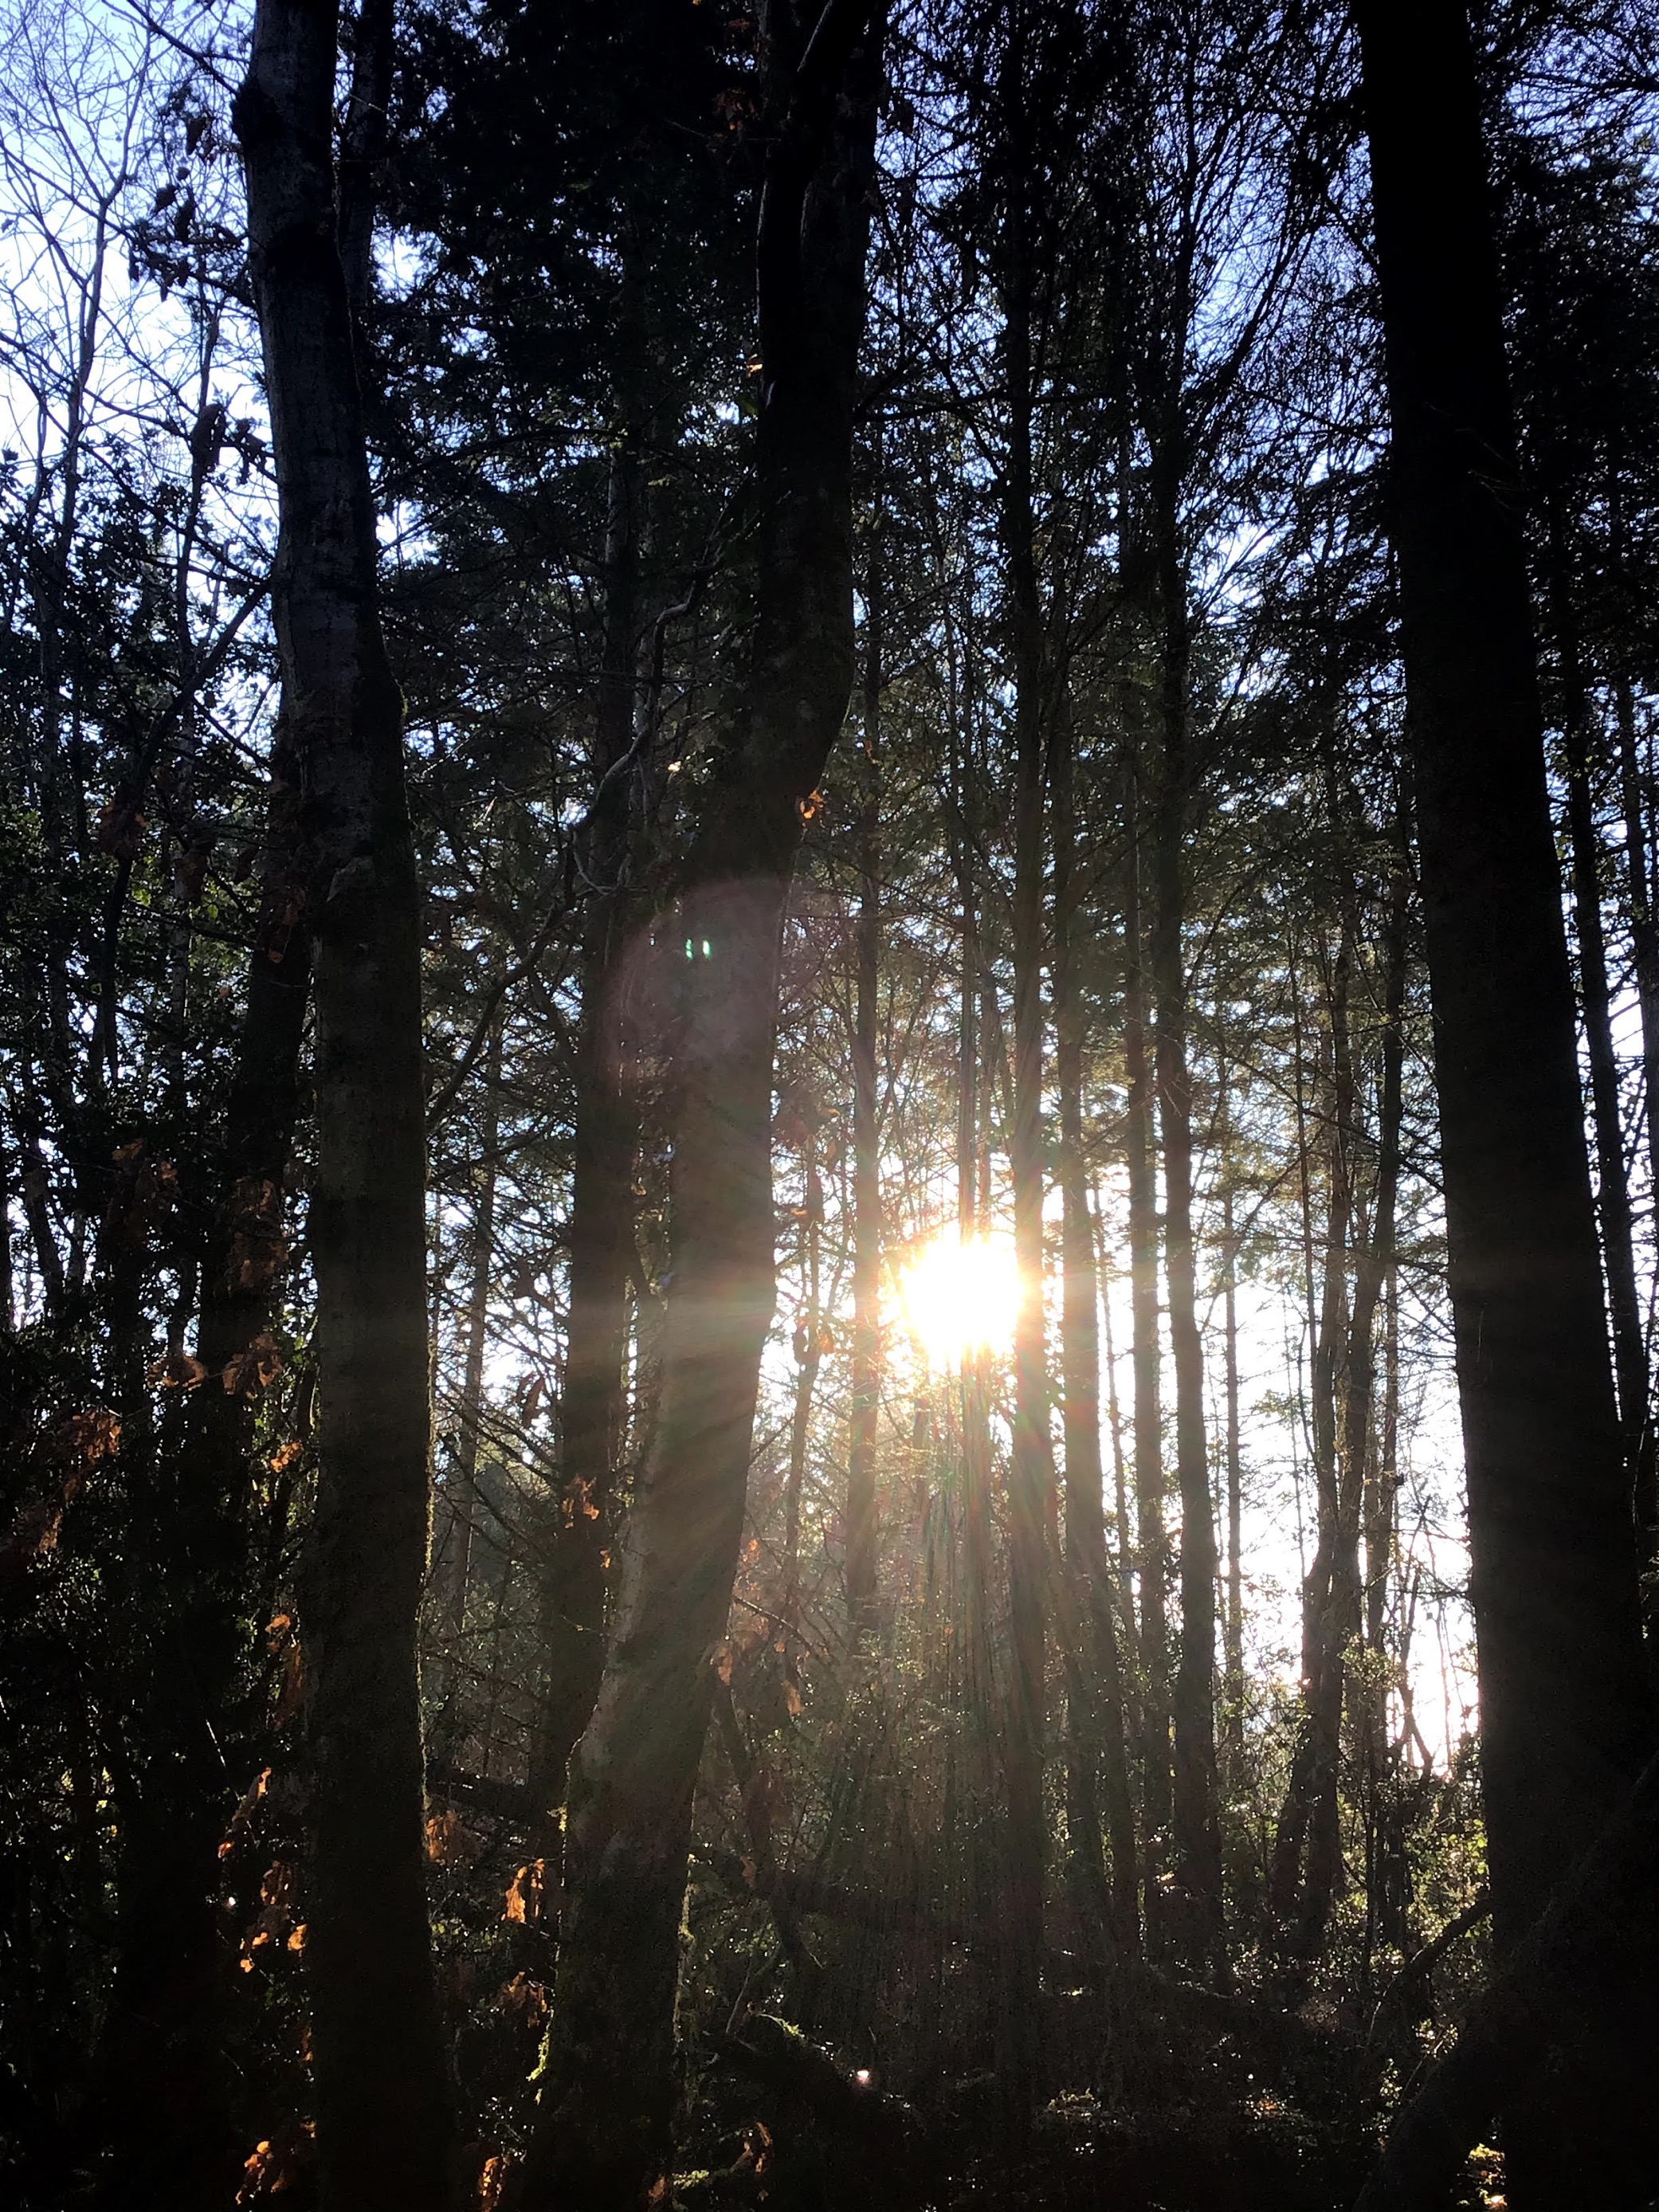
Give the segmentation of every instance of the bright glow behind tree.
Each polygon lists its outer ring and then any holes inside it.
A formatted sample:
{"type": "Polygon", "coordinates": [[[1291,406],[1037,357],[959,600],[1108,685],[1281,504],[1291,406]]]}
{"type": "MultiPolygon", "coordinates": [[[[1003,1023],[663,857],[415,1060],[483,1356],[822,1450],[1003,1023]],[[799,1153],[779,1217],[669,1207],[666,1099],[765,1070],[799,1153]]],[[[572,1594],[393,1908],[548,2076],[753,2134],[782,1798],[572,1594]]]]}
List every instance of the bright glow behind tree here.
{"type": "Polygon", "coordinates": [[[978,1348],[1004,1353],[1011,1346],[1019,1299],[1019,1275],[1012,1237],[1001,1232],[964,1238],[953,1223],[936,1233],[914,1253],[899,1273],[899,1297],[906,1323],[933,1369],[945,1370],[957,1367],[966,1352],[978,1348]]]}

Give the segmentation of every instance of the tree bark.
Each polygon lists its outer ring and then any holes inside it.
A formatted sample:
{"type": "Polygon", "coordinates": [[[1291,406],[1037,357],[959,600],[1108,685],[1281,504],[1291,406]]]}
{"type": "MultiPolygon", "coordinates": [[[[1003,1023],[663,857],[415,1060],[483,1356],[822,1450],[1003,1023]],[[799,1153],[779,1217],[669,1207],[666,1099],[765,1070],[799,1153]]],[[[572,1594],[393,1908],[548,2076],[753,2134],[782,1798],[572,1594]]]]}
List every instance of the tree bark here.
{"type": "MultiPolygon", "coordinates": [[[[1615,683],[1614,693],[1619,744],[1620,793],[1625,830],[1626,884],[1643,1044],[1644,1120],[1652,1205],[1659,1219],[1659,925],[1656,924],[1649,855],[1651,841],[1644,804],[1632,688],[1628,678],[1621,675],[1615,683]]],[[[1649,1650],[1655,1648],[1659,1589],[1652,1572],[1659,1559],[1659,1451],[1651,1443],[1640,1471],[1646,1482],[1638,1489],[1636,1507],[1649,1650]]],[[[1648,1409],[1650,1435],[1653,1427],[1650,1405],[1648,1409]]]]}
{"type": "MultiPolygon", "coordinates": [[[[976,1790],[983,1790],[989,1766],[994,1686],[989,1640],[989,1598],[991,1568],[989,1418],[985,1356],[976,1346],[963,1353],[959,1377],[961,1420],[964,1595],[963,1615],[964,1668],[973,1756],[972,1778],[976,1790]]],[[[956,786],[957,822],[954,839],[961,929],[960,966],[958,981],[957,1176],[959,1238],[965,1243],[985,1229],[987,1193],[981,1171],[983,1097],[980,1012],[984,975],[979,935],[974,843],[977,811],[973,803],[974,780],[967,746],[954,742],[952,766],[956,786]]]]}
{"type": "MultiPolygon", "coordinates": [[[[1226,1601],[1223,1631],[1224,1735],[1233,1786],[1242,1779],[1244,1744],[1245,1681],[1243,1635],[1242,1521],[1242,1461],[1237,1304],[1239,1239],[1236,1217],[1237,1194],[1231,1162],[1223,1157],[1223,1237],[1225,1274],[1224,1297],[1224,1367],[1225,1418],[1225,1497],[1228,1531],[1226,1601]]],[[[1224,1150],[1231,1133],[1228,1071],[1224,1061],[1218,1077],[1222,1097],[1222,1141],[1224,1150]]]]}
{"type": "Polygon", "coordinates": [[[1164,1936],[1164,1875],[1169,1849],[1171,1803],[1167,1605],[1169,1565],[1164,1510],[1165,1485],[1162,1432],[1155,1165],[1152,1149],[1139,871],[1139,796],[1138,779],[1131,770],[1124,798],[1127,839],[1124,905],[1125,967],[1123,1034],[1127,1097],[1125,1128],[1131,1269],[1133,1399],[1133,1460],[1139,1589],[1139,1631],[1142,1680],[1140,1757],[1146,1931],[1150,1953],[1158,1955],[1164,1936]]]}
{"type": "MultiPolygon", "coordinates": [[[[1391,418],[1391,526],[1398,562],[1446,1196],[1449,1269],[1468,1482],[1473,1599],[1480,1665],[1482,1767],[1496,1939],[1510,1949],[1543,1909],[1554,1878],[1614,1811],[1640,1767],[1652,1729],[1644,1678],[1631,1500],[1611,1381],[1576,1059],[1574,1011],[1543,765],[1542,730],[1484,151],[1467,16],[1451,0],[1363,1],[1358,11],[1391,418]]],[[[1511,2202],[1520,2212],[1621,2202],[1617,2144],[1639,2114],[1583,2077],[1506,2116],[1511,2202]]]]}
{"type": "MultiPolygon", "coordinates": [[[[878,999],[881,936],[879,814],[884,580],[881,558],[881,524],[874,518],[866,596],[866,648],[863,691],[863,797],[859,822],[860,893],[855,933],[855,1006],[852,1043],[854,1165],[851,1423],[847,1516],[847,1582],[850,1632],[854,1638],[872,1625],[876,1584],[876,1454],[880,1383],[880,1269],[882,1236],[877,1050],[878,999]]],[[[875,444],[876,480],[880,483],[878,432],[875,444]]]]}
{"type": "Polygon", "coordinates": [[[573,1761],[567,1822],[567,1906],[538,2114],[520,2195],[533,2212],[623,2212],[661,2199],[669,2167],[678,1943],[695,1779],[709,1711],[713,1657],[724,1636],[742,1524],[759,1366],[775,1299],[770,1103],[781,927],[801,825],[840,726],[853,678],[850,442],[878,72],[879,27],[860,0],[831,0],[808,42],[775,10],[763,19],[773,116],[757,253],[763,396],[757,433],[758,592],[753,661],[732,739],[713,767],[666,950],[684,950],[680,1011],[672,1061],[671,1270],[656,1435],[626,1535],[613,1638],[596,1708],[573,1761]]]}
{"type": "Polygon", "coordinates": [[[1043,1873],[1047,1837],[1042,1802],[1046,1645],[1047,1530],[1053,1480],[1044,1316],[1042,930],[1044,684],[1048,659],[1036,563],[1032,472],[1032,296],[1022,195],[1030,182],[1016,154],[1012,197],[1004,214],[1009,263],[1004,312],[1009,422],[1001,521],[1009,575],[1014,690],[1015,803],[1012,920],[1013,1018],[1013,1110],[1010,1160],[1019,1290],[1014,1336],[1015,1394],[1009,1474],[1007,1559],[1010,1640],[1004,1771],[1007,1800],[1007,1855],[1004,1871],[1005,2015],[1009,2027],[1006,2087],[1016,2125],[1021,2124],[1036,2082],[1038,2004],[1043,1943],[1043,1873]]]}
{"type": "Polygon", "coordinates": [[[484,1366],[495,1251],[496,1178],[504,1018],[499,1007],[491,1028],[483,1072],[484,1101],[478,1169],[482,1178],[474,1206],[471,1279],[466,1311],[466,1346],[453,1473],[445,1484],[448,1543],[440,1540],[439,1557],[447,1551],[445,1631],[447,1647],[438,1695],[440,1716],[433,1734],[452,1763],[459,1755],[465,1734],[459,1697],[464,1672],[459,1662],[464,1637],[477,1497],[477,1481],[481,1445],[484,1366]]]}
{"type": "Polygon", "coordinates": [[[237,1671],[249,1597],[250,1454],[258,1407],[255,1398],[223,1389],[222,1376],[268,1326],[286,1264],[283,1190],[299,1110],[298,1071],[311,966],[307,933],[297,925],[295,768],[285,726],[279,721],[273,747],[263,893],[222,1141],[211,1170],[221,1199],[200,1249],[200,1302],[193,1354],[204,1371],[170,1439],[177,1461],[164,1474],[150,1610],[155,1641],[140,1726],[147,1742],[145,1805],[123,1836],[122,1911],[115,1978],[99,2051],[104,2119],[122,2190],[164,2190],[181,2205],[217,2206],[236,2172],[229,2080],[224,2061],[225,1960],[211,1903],[225,1818],[258,1764],[237,1671]]]}
{"type": "Polygon", "coordinates": [[[1083,1125],[1083,1073],[1085,1017],[1076,965],[1078,893],[1073,726],[1062,696],[1051,747],[1055,1061],[1060,1103],[1063,1256],[1062,1342],[1066,1572],[1076,1625],[1068,1656],[1069,1778],[1078,1889],[1103,1911],[1115,1948],[1133,1953],[1139,1948],[1139,1871],[1126,1750],[1121,1672],[1114,1620],[1114,1579],[1105,1538],[1101,1430],[1098,1279],[1083,1125]],[[1111,1855],[1109,1888],[1102,1859],[1099,1795],[1103,1794],[1111,1855]]]}
{"type": "Polygon", "coordinates": [[[1562,688],[1562,719],[1567,774],[1567,823],[1579,984],[1588,1060],[1597,1180],[1596,1200],[1610,1313],[1620,1419],[1634,1499],[1645,1502],[1654,1487],[1655,1444],[1641,1301],[1638,1289],[1631,1203],[1624,1149],[1623,1109],[1613,1038],[1601,884],[1601,842],[1595,819],[1593,773],[1598,749],[1559,528],[1551,527],[1549,605],[1562,688]]]}
{"type": "MultiPolygon", "coordinates": [[[[1611,1998],[1620,2033],[1646,2047],[1654,2035],[1659,1949],[1653,1899],[1659,1890],[1659,1761],[1655,1761],[1564,1882],[1540,1919],[1514,1945],[1461,2026],[1455,2043],[1395,2120],[1382,2155],[1357,2201],[1356,2212],[1417,2212],[1448,2202],[1467,2158],[1499,2106],[1538,2092],[1541,2070],[1553,2049],[1576,2035],[1603,2039],[1611,2023],[1606,2008],[1611,1998]]],[[[1565,2200],[1610,2205],[1650,2202],[1652,2168],[1626,2139],[1602,2146],[1598,2162],[1619,2193],[1565,2200]]]]}
{"type": "Polygon", "coordinates": [[[375,525],[353,350],[352,315],[337,240],[331,123],[338,14],[327,0],[259,0],[248,73],[234,109],[247,173],[251,270],[260,322],[278,489],[280,533],[272,604],[301,793],[315,959],[318,1164],[309,1237],[318,1285],[319,1485],[302,1582],[312,1780],[307,1951],[312,1990],[319,2200],[326,2212],[447,2207],[455,2194],[450,2093],[434,1985],[424,1887],[422,1765],[415,1623],[426,1565],[430,1427],[425,1291],[424,1146],[418,894],[404,784],[401,702],[386,656],[377,608],[375,525]]]}
{"type": "Polygon", "coordinates": [[[589,901],[582,932],[569,1237],[569,1297],[562,1400],[559,1490],[539,1582],[544,1674],[531,1780],[550,1814],[565,1801],[568,1763],[596,1700],[605,1660],[607,1554],[614,1539],[614,1488],[624,1435],[629,1279],[635,1252],[634,1168],[639,1134],[638,1111],[629,1088],[617,977],[631,934],[646,925],[642,899],[629,883],[630,794],[627,768],[635,742],[642,557],[647,520],[644,380],[647,305],[632,240],[623,241],[619,428],[609,471],[603,641],[592,755],[595,794],[580,835],[589,901]]]}
{"type": "Polygon", "coordinates": [[[1340,939],[1330,986],[1330,1085],[1327,1111],[1328,1231],[1320,1329],[1315,1359],[1315,1427],[1319,1486],[1320,1536],[1310,1607],[1313,1626],[1313,1664],[1306,1692],[1307,1857],[1294,1945],[1304,1964],[1318,1957],[1340,1868],[1339,1772],[1347,1650],[1359,1620],[1358,1551],[1365,1457],[1365,1430],[1355,1431],[1352,1416],[1362,1406],[1369,1425],[1369,1374],[1362,1385],[1352,1364],[1363,1331],[1368,1361],[1370,1319],[1358,1289],[1350,1313],[1347,1274],[1356,1230],[1355,1152],[1356,1097],[1350,1012],[1351,987],[1358,950],[1352,884],[1345,887],[1340,939]]]}
{"type": "Polygon", "coordinates": [[[1182,1521],[1180,1571],[1182,1628],[1174,1694],[1174,1837],[1176,1881],[1182,1896],[1183,1942],[1194,1956],[1218,1963],[1223,1948],[1220,1850],[1215,1809],[1214,1691],[1217,1557],[1204,1410],[1204,1359],[1198,1323],[1192,1209],[1192,1083],[1187,1048],[1188,990],[1182,941],[1186,900],[1185,845],[1191,805],[1190,621],[1173,487],[1176,456],[1165,453],[1158,519],[1164,747],[1156,808],[1155,892],[1151,960],[1156,1004],[1156,1075],[1165,1199],[1164,1249],[1176,1388],[1176,1462],[1182,1521]]]}

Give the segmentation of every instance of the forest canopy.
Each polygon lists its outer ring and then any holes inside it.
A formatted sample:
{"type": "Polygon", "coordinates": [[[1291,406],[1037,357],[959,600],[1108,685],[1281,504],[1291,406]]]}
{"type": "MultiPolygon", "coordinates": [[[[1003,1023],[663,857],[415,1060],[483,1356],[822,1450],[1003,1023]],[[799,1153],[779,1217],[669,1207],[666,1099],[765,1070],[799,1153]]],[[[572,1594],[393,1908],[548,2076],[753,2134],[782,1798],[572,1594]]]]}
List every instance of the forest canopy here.
{"type": "Polygon", "coordinates": [[[875,2205],[1641,2212],[1659,2198],[1659,20],[1627,0],[0,0],[0,2177],[21,2210],[611,2212],[875,2205]]]}

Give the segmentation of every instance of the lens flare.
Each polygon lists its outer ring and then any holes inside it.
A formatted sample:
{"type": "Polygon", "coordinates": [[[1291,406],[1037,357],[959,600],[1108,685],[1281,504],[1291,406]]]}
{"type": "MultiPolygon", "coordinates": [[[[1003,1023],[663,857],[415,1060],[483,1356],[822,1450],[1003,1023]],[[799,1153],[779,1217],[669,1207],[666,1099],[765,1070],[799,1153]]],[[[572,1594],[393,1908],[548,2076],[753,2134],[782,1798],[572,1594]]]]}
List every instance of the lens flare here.
{"type": "Polygon", "coordinates": [[[905,1322],[932,1367],[941,1371],[953,1370],[968,1352],[981,1349],[1001,1354],[1012,1346],[1020,1297],[1020,1279],[1012,1238],[1001,1233],[963,1238],[953,1224],[936,1234],[913,1254],[899,1274],[899,1298],[905,1322]]]}

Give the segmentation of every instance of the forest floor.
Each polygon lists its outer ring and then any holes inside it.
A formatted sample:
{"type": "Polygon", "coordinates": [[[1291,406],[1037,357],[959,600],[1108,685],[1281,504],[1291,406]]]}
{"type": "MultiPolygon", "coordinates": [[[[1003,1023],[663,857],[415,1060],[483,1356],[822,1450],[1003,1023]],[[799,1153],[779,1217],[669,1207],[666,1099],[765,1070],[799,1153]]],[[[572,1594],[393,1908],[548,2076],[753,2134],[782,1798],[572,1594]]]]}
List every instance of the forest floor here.
{"type": "MultiPolygon", "coordinates": [[[[1264,2038],[1136,2034],[1132,2052],[1118,2051],[1111,2095],[1079,2089],[1054,2095],[1012,2142],[1002,2079],[994,2069],[909,2087],[913,2103],[884,2094],[874,2072],[849,2071],[777,2021],[753,2020],[704,2077],[695,2140],[709,2166],[684,2179],[678,2193],[687,2212],[763,2203],[772,2212],[1054,2212],[1072,2207],[1122,2212],[1346,2212],[1358,2197],[1384,2127],[1383,2098],[1356,2041],[1344,2035],[1282,2037],[1286,2022],[1263,2016],[1264,2038]],[[763,2047],[753,2059],[744,2055],[752,2035],[763,2047]]],[[[1469,2160],[1456,2212],[1499,2212],[1504,2203],[1502,2157],[1485,2147],[1469,2160]]]]}

